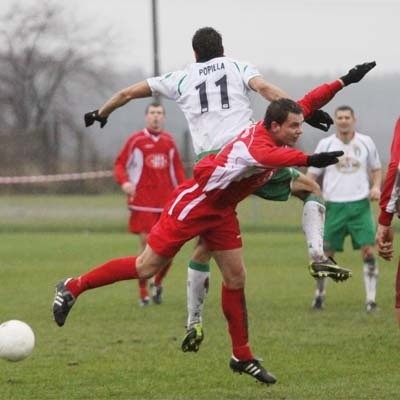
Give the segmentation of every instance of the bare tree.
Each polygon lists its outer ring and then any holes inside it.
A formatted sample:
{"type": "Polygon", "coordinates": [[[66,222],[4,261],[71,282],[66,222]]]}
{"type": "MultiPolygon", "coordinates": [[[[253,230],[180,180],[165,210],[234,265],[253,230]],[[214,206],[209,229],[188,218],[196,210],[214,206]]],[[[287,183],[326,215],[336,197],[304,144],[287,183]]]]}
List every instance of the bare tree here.
{"type": "MultiPolygon", "coordinates": [[[[12,169],[16,172],[24,172],[28,169],[43,172],[55,172],[60,166],[64,148],[75,148],[76,159],[81,169],[87,152],[87,160],[94,158],[89,152],[94,150],[93,146],[86,146],[88,139],[81,128],[81,115],[76,113],[79,103],[94,88],[98,91],[105,88],[105,82],[102,78],[105,69],[106,51],[109,47],[105,39],[108,35],[105,29],[95,32],[87,30],[90,25],[75,20],[59,5],[39,2],[30,8],[19,3],[0,19],[0,144],[4,156],[0,163],[12,163],[12,169]]],[[[110,77],[109,70],[106,77],[110,77]]]]}

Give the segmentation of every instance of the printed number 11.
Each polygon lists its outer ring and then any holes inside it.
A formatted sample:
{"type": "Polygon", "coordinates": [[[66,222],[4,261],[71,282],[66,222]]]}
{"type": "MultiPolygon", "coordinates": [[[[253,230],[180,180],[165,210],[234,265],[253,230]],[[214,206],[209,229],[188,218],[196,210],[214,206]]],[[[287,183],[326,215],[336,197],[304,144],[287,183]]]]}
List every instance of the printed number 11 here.
{"type": "MultiPolygon", "coordinates": [[[[221,103],[221,109],[227,109],[230,107],[227,86],[227,76],[225,75],[215,82],[215,85],[220,87],[221,103]]],[[[206,91],[206,81],[205,81],[195,87],[199,91],[201,110],[201,114],[209,111],[207,94],[206,91]]]]}

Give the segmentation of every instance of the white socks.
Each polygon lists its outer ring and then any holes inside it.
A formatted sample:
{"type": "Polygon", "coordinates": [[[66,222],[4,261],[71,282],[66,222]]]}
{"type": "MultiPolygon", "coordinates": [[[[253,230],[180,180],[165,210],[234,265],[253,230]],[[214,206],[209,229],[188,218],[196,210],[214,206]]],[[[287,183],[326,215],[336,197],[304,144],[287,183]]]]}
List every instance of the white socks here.
{"type": "Polygon", "coordinates": [[[196,323],[201,323],[202,317],[203,306],[207,293],[208,293],[210,273],[208,264],[201,264],[191,261],[188,269],[187,292],[187,308],[188,312],[187,329],[189,329],[196,323]]]}
{"type": "Polygon", "coordinates": [[[325,206],[316,200],[310,200],[305,201],[303,208],[302,225],[306,239],[309,257],[314,261],[321,262],[326,259],[323,249],[323,240],[325,217],[325,206]]]}
{"type": "Polygon", "coordinates": [[[327,278],[318,278],[320,279],[316,279],[316,288],[315,297],[320,296],[324,297],[326,292],[326,290],[327,278]]]}
{"type": "Polygon", "coordinates": [[[376,263],[376,260],[373,256],[372,258],[364,260],[363,271],[365,288],[366,296],[366,303],[371,302],[375,302],[376,298],[376,292],[377,282],[379,271],[378,267],[376,263]]]}

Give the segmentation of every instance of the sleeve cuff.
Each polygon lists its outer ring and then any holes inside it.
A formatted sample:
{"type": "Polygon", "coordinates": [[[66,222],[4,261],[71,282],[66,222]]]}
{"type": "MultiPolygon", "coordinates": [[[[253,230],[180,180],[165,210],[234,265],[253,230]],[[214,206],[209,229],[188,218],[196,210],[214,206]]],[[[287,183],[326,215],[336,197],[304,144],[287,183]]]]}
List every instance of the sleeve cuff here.
{"type": "Polygon", "coordinates": [[[328,84],[331,90],[336,93],[337,92],[341,90],[344,86],[344,85],[340,79],[338,79],[328,84]]]}
{"type": "Polygon", "coordinates": [[[381,210],[378,220],[378,221],[380,225],[389,226],[391,225],[391,222],[393,218],[393,214],[388,212],[384,210],[381,210]]]}

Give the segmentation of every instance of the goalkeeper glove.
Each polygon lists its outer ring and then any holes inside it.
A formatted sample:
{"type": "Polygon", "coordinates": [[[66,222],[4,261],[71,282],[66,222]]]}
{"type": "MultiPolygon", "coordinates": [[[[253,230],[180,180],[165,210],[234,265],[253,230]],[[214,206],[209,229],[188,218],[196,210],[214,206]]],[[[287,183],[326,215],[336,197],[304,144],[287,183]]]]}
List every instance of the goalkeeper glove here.
{"type": "Polygon", "coordinates": [[[376,66],[376,62],[374,60],[373,62],[369,62],[357,65],[351,69],[348,73],[340,78],[343,82],[345,87],[346,86],[353,83],[359,82],[370,70],[376,66]]]}
{"type": "Polygon", "coordinates": [[[313,127],[321,130],[325,132],[327,132],[328,131],[330,127],[334,122],[328,113],[322,110],[316,110],[312,115],[305,120],[306,123],[313,127]]]}
{"type": "Polygon", "coordinates": [[[326,152],[316,153],[312,155],[308,156],[307,162],[307,166],[310,166],[320,168],[326,167],[330,165],[335,164],[339,161],[337,157],[341,157],[344,153],[343,151],[333,151],[331,152],[326,152]]]}
{"type": "Polygon", "coordinates": [[[101,117],[99,114],[98,110],[94,110],[94,111],[89,112],[84,115],[85,126],[87,127],[93,125],[95,121],[98,121],[100,123],[100,127],[102,128],[106,125],[107,121],[107,117],[101,117]]]}

